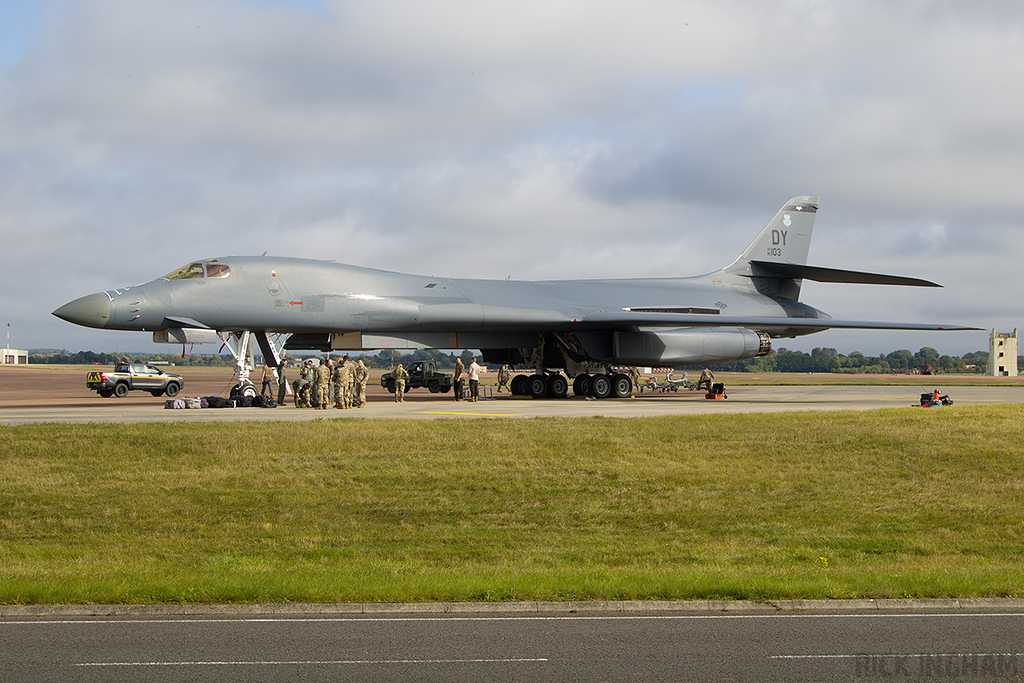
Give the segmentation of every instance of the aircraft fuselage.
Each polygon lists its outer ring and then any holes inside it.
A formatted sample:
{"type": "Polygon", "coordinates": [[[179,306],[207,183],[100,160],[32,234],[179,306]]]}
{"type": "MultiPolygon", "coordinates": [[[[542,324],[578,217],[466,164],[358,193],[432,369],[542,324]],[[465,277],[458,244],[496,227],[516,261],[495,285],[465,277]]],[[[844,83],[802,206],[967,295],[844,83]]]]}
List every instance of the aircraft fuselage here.
{"type": "Polygon", "coordinates": [[[813,197],[796,197],[787,202],[732,265],[697,277],[527,281],[464,279],[398,273],[319,260],[278,257],[231,256],[195,262],[145,284],[88,295],[60,307],[53,314],[71,322],[100,329],[153,331],[155,340],[189,342],[217,341],[222,334],[255,333],[264,351],[276,355],[267,335],[290,334],[285,348],[330,351],[411,348],[481,349],[489,362],[531,365],[541,371],[563,368],[571,377],[594,366],[627,365],[679,366],[748,358],[769,353],[771,338],[804,335],[830,328],[877,329],[971,329],[957,326],[837,320],[798,300],[803,278],[829,282],[925,286],[939,286],[919,279],[810,266],[806,262],[818,201],[813,197]]]}

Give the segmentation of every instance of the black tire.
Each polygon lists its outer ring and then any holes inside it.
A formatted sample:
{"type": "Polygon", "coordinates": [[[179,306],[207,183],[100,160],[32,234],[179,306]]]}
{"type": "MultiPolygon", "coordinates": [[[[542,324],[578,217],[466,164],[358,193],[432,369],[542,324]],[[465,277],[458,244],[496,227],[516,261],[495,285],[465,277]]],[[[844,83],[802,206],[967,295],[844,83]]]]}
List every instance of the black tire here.
{"type": "MultiPolygon", "coordinates": [[[[167,396],[172,398],[178,394],[181,388],[179,384],[175,382],[169,382],[165,388],[164,392],[167,396]]],[[[155,393],[154,395],[159,395],[155,393]]]]}
{"type": "Polygon", "coordinates": [[[592,376],[591,385],[591,395],[596,398],[602,399],[607,398],[612,394],[612,383],[611,378],[607,375],[600,374],[592,376]]]}
{"type": "Polygon", "coordinates": [[[396,390],[395,380],[389,377],[385,382],[385,388],[390,394],[395,394],[396,390]]]}
{"type": "Polygon", "coordinates": [[[155,397],[159,397],[164,394],[164,390],[160,389],[162,390],[153,390],[149,392],[155,397]]]}
{"type": "Polygon", "coordinates": [[[245,384],[236,386],[235,391],[236,394],[243,397],[254,398],[258,393],[254,385],[250,384],[245,384]]]}
{"type": "Polygon", "coordinates": [[[547,379],[544,375],[537,374],[530,376],[527,380],[527,391],[535,399],[543,398],[547,393],[547,379]]]}
{"type": "Polygon", "coordinates": [[[528,390],[528,382],[529,378],[525,375],[520,374],[515,376],[510,383],[510,388],[512,395],[517,396],[526,395],[528,390]]]}
{"type": "Polygon", "coordinates": [[[123,398],[127,396],[129,391],[129,386],[125,383],[121,382],[121,383],[116,384],[113,390],[113,395],[119,398],[123,398]]]}
{"type": "Polygon", "coordinates": [[[99,395],[104,398],[109,398],[113,396],[113,389],[101,389],[97,391],[99,395]]]}
{"type": "Polygon", "coordinates": [[[430,393],[434,393],[435,394],[440,392],[440,385],[439,381],[435,380],[429,380],[427,387],[430,393]]]}
{"type": "Polygon", "coordinates": [[[575,377],[573,381],[573,392],[575,396],[589,396],[591,391],[592,377],[588,374],[583,373],[575,377]]]}
{"type": "Polygon", "coordinates": [[[547,379],[547,395],[553,398],[566,398],[569,386],[567,378],[560,374],[550,375],[547,379]]]}
{"type": "Polygon", "coordinates": [[[611,380],[612,386],[612,394],[617,398],[629,398],[632,394],[632,382],[628,375],[620,373],[612,376],[611,380]]]}

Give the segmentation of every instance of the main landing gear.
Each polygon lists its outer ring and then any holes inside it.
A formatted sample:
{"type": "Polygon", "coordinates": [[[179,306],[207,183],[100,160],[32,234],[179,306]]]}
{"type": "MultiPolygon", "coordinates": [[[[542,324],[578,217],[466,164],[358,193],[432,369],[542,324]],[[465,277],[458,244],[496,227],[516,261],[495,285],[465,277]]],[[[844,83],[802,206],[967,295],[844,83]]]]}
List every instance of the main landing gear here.
{"type": "MultiPolygon", "coordinates": [[[[574,396],[581,396],[597,398],[627,398],[632,395],[633,385],[628,375],[621,373],[611,375],[603,374],[579,374],[572,380],[572,389],[574,396]]],[[[512,395],[527,395],[536,398],[564,398],[568,395],[569,381],[565,376],[559,373],[549,374],[517,375],[511,380],[510,387],[512,395]]]]}

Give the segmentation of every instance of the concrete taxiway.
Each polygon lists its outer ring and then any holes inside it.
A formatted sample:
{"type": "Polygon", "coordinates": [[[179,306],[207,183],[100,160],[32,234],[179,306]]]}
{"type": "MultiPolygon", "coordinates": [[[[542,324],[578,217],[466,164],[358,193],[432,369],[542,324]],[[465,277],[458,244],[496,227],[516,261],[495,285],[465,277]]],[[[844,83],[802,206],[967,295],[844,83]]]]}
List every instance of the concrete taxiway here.
{"type": "Polygon", "coordinates": [[[941,408],[922,408],[918,405],[922,389],[918,386],[866,386],[803,385],[799,386],[738,386],[727,390],[727,400],[707,400],[702,393],[685,391],[665,394],[638,394],[635,398],[597,400],[578,398],[543,400],[503,396],[474,403],[452,401],[451,396],[422,394],[399,405],[384,395],[373,396],[363,409],[298,409],[290,405],[273,409],[255,408],[168,410],[160,398],[128,403],[111,399],[102,404],[90,403],[49,406],[9,407],[0,409],[0,424],[9,425],[36,423],[108,423],[224,421],[253,420],[298,421],[335,418],[366,419],[404,418],[412,419],[462,418],[603,417],[636,417],[697,414],[802,411],[867,410],[885,408],[904,408],[910,410],[955,410],[960,406],[968,406],[1024,403],[1024,390],[1017,386],[965,386],[942,390],[954,400],[954,405],[941,408]]]}

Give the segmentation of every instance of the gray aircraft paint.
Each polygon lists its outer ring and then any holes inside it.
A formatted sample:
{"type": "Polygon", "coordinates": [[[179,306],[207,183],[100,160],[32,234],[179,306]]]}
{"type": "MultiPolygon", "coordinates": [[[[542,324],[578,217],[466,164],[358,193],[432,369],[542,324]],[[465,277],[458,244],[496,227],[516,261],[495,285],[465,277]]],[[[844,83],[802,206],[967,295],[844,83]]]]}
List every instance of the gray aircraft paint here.
{"type": "Polygon", "coordinates": [[[210,340],[208,333],[254,332],[264,341],[269,334],[290,334],[288,347],[328,350],[390,348],[473,348],[508,351],[511,361],[526,365],[529,351],[549,344],[559,352],[545,357],[544,365],[576,373],[581,364],[678,365],[763,356],[767,338],[802,336],[827,329],[975,330],[957,325],[837,320],[798,300],[803,278],[826,282],[939,286],[925,280],[805,265],[819,201],[806,195],[788,201],[733,264],[697,277],[539,281],[459,279],[398,273],[319,260],[274,257],[230,256],[202,261],[209,275],[217,268],[222,276],[187,279],[158,278],[143,284],[85,296],[60,307],[53,314],[72,323],[102,329],[151,331],[161,341],[210,340]]]}

